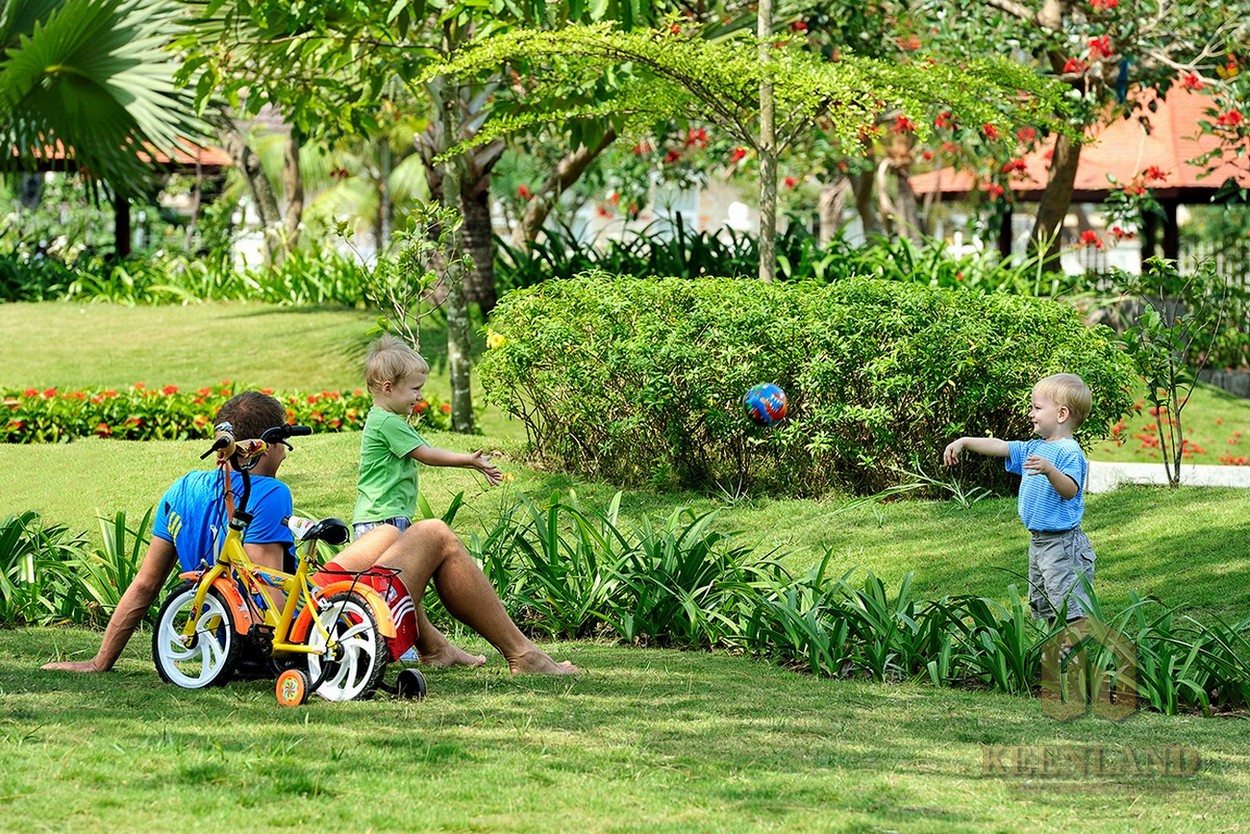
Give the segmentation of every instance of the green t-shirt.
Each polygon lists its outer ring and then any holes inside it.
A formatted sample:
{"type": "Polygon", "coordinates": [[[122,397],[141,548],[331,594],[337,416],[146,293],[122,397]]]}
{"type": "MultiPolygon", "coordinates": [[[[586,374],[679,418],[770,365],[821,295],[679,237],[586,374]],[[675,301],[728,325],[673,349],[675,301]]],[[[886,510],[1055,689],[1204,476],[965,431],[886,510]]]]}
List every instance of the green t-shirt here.
{"type": "Polygon", "coordinates": [[[404,418],[376,405],[369,410],[362,435],[361,455],[358,483],[358,496],[353,515],[353,523],[374,522],[399,517],[411,518],[415,510],[418,491],[417,461],[407,456],[415,449],[426,443],[404,418]]]}

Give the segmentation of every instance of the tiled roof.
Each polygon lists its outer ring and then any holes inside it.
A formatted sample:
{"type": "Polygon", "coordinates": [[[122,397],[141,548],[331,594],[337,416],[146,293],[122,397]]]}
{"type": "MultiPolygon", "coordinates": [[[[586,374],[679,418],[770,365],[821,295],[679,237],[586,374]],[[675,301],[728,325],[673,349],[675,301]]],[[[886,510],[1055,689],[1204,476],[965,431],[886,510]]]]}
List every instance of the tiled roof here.
{"type": "MultiPolygon", "coordinates": [[[[1207,175],[1205,166],[1189,162],[1219,144],[1213,136],[1199,136],[1199,119],[1210,119],[1205,110],[1213,101],[1206,94],[1173,87],[1166,99],[1159,100],[1156,112],[1138,111],[1148,115],[1153,130],[1148,134],[1135,117],[1119,119],[1090,133],[1093,138],[1082,149],[1072,197],[1077,202],[1100,202],[1115,185],[1107,178],[1110,173],[1122,188],[1148,167],[1155,166],[1165,175],[1149,184],[1158,199],[1204,201],[1231,176],[1250,188],[1250,174],[1243,154],[1240,168],[1225,162],[1207,175]]],[[[1009,186],[1018,200],[1037,201],[1046,185],[1054,139],[1023,157],[1026,170],[1012,174],[1009,186]]],[[[943,198],[958,198],[979,187],[971,172],[949,167],[912,176],[909,181],[919,196],[940,191],[943,198]]]]}

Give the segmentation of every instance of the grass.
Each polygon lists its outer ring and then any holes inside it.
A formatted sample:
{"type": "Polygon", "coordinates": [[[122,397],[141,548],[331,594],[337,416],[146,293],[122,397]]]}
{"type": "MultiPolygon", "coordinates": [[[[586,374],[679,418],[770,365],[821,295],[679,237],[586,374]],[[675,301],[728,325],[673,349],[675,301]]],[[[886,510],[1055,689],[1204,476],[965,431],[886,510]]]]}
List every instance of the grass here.
{"type": "MultiPolygon", "coordinates": [[[[976,691],[818,679],[742,658],[570,642],[552,649],[588,669],[577,680],[511,679],[495,655],[486,670],[430,671],[431,698],[423,703],[376,701],[279,709],[268,681],[245,681],[202,693],[157,685],[145,634],[135,637],[114,673],[89,678],[36,671],[47,659],[90,656],[100,635],[79,630],[29,629],[0,634],[1,830],[162,831],[205,824],[222,829],[581,831],[1160,831],[1246,830],[1250,814],[1249,723],[1141,714],[1120,725],[1089,719],[1060,724],[1044,716],[1037,701],[976,691]],[[1126,775],[1065,778],[986,774],[984,744],[1145,751],[1183,744],[1199,752],[1203,766],[1192,779],[1126,775]]],[[[10,337],[0,385],[65,386],[146,382],[194,387],[226,377],[282,388],[354,387],[368,316],[350,311],[292,312],[236,305],[136,310],[72,305],[0,305],[0,325],[10,337]],[[229,351],[244,315],[280,333],[229,351]],[[160,377],[153,355],[190,355],[180,377],[160,377]],[[73,314],[83,316],[72,338],[50,339],[73,314]],[[179,323],[208,330],[182,343],[179,323]],[[289,324],[322,321],[328,330],[289,324]],[[313,370],[319,350],[329,365],[313,370]]],[[[870,568],[893,588],[911,571],[919,596],[976,593],[1000,599],[1025,566],[1025,540],[1011,499],[984,499],[963,510],[953,503],[748,500],[723,505],[703,496],[630,492],[621,505],[627,515],[720,507],[717,526],[801,568],[831,548],[836,572],[870,568]]],[[[1243,617],[1250,604],[1243,495],[1231,490],[1132,488],[1089,497],[1086,527],[1099,553],[1097,587],[1103,604],[1118,609],[1132,588],[1201,616],[1243,617]]],[[[0,447],[0,505],[6,513],[30,509],[78,530],[95,531],[94,516],[124,509],[137,521],[171,480],[199,463],[200,443],[126,443],[91,440],[56,446],[0,447]]],[[[571,488],[590,506],[604,503],[615,489],[525,468],[517,426],[498,420],[481,439],[431,434],[430,441],[455,449],[490,447],[517,480],[490,491],[461,470],[423,470],[423,490],[438,511],[462,488],[469,502],[457,520],[464,533],[481,528],[519,493],[541,498],[571,488]]],[[[302,438],[282,471],[305,515],[348,514],[353,499],[359,435],[302,438]]],[[[1185,415],[1214,427],[1246,424],[1250,408],[1203,387],[1185,415]]]]}
{"type": "Polygon", "coordinates": [[[158,686],[145,647],[136,639],[113,674],[89,677],[30,671],[54,655],[88,651],[98,638],[81,632],[34,629],[6,634],[0,648],[0,732],[7,755],[0,786],[6,830],[149,831],[207,826],[220,830],[358,830],[683,832],[696,831],[978,832],[1079,830],[1085,832],[1242,830],[1250,816],[1250,724],[1141,714],[1119,725],[1089,718],[1061,724],[1043,716],[1036,701],[982,692],[820,679],[726,656],[567,643],[557,649],[589,670],[574,681],[508,677],[496,657],[485,670],[430,671],[430,699],[421,703],[379,700],[281,709],[268,682],[246,681],[199,693],[158,686]],[[1131,775],[1069,778],[985,774],[985,745],[1102,747],[1107,757],[1179,745],[1198,751],[1202,768],[1190,778],[1131,775]]]}

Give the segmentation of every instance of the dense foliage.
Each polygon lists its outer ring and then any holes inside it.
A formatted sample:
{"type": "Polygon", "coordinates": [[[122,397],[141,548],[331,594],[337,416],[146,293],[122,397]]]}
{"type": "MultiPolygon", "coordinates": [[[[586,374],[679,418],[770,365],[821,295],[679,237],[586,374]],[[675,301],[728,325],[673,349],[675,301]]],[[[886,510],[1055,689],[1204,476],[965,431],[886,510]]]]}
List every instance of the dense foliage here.
{"type": "MultiPolygon", "coordinates": [[[[830,556],[800,575],[740,544],[733,534],[714,530],[714,517],[677,509],[667,517],[626,524],[618,518],[619,497],[603,509],[581,506],[572,495],[540,503],[524,500],[501,513],[470,545],[512,616],[529,633],[559,637],[605,637],[631,643],[747,653],[789,667],[829,677],[863,677],[879,681],[920,680],[939,686],[976,686],[1022,695],[1037,694],[1045,665],[1053,662],[1059,630],[1033,618],[1015,586],[1009,587],[1007,604],[973,595],[924,600],[912,593],[910,576],[891,590],[872,574],[833,576],[828,571],[830,556]]],[[[1165,713],[1243,709],[1250,705],[1250,672],[1246,660],[1250,620],[1209,625],[1132,594],[1126,609],[1106,612],[1094,600],[1090,620],[1136,647],[1135,664],[1097,642],[1083,644],[1084,676],[1104,689],[1113,681],[1121,695],[1134,692],[1141,706],[1165,713]]],[[[104,545],[91,549],[83,537],[27,513],[0,521],[0,626],[55,622],[102,623],[115,607],[146,546],[147,517],[134,527],[122,512],[100,521],[104,545]]],[[[432,592],[425,603],[436,622],[447,617],[432,592]]]]}
{"type": "MultiPolygon", "coordinates": [[[[1025,403],[1033,381],[1060,370],[1082,374],[1094,392],[1094,410],[1082,431],[1097,438],[1132,407],[1136,381],[1110,330],[1085,327],[1071,308],[1051,302],[996,294],[980,294],[854,277],[826,286],[727,279],[621,279],[599,273],[510,293],[496,311],[480,373],[489,398],[525,422],[534,453],[548,465],[613,482],[738,491],[750,485],[786,494],[813,495],[837,487],[868,494],[910,479],[906,473],[936,467],[945,440],[964,434],[1028,437],[1025,403]],[[751,384],[774,381],[789,393],[790,417],[780,428],[755,427],[744,414],[739,400],[751,384]]],[[[986,464],[981,474],[989,480],[1002,468],[986,464]]]]}
{"type": "MultiPolygon", "coordinates": [[[[0,442],[21,443],[66,442],[75,438],[95,436],[105,438],[136,440],[162,440],[212,437],[212,417],[237,390],[232,380],[223,380],[219,385],[181,392],[175,385],[152,389],[139,382],[125,390],[101,389],[59,391],[55,388],[0,389],[0,442]]],[[[367,393],[357,388],[351,392],[329,391],[275,394],[286,406],[289,421],[312,427],[315,432],[360,431],[373,401],[367,393]]],[[[449,407],[431,395],[417,403],[414,417],[423,426],[439,430],[449,429],[449,407]]]]}

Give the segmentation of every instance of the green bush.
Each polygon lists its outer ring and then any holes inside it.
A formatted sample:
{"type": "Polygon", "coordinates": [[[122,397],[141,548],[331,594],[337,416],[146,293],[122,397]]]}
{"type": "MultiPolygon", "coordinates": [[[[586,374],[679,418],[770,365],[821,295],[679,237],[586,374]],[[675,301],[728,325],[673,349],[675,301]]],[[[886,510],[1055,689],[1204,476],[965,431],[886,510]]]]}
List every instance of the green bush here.
{"type": "MultiPolygon", "coordinates": [[[[1133,404],[1136,379],[1109,329],[1085,327],[1072,309],[1054,302],[996,294],[980,294],[853,277],[824,287],[807,284],[766,284],[753,279],[625,279],[594,273],[509,294],[493,314],[488,352],[478,368],[489,399],[525,422],[534,453],[547,465],[622,484],[740,491],[751,486],[790,495],[817,495],[835,487],[866,495],[915,479],[914,472],[938,470],[943,445],[962,434],[1028,438],[1027,397],[1037,378],[1061,370],[1082,374],[1094,393],[1094,410],[1082,430],[1085,438],[1100,438],[1133,404]],[[756,427],[745,416],[740,399],[751,384],[777,382],[789,395],[789,418],[777,428],[756,427]]],[[[1000,461],[969,459],[983,483],[1007,486],[1000,461]]]]}

